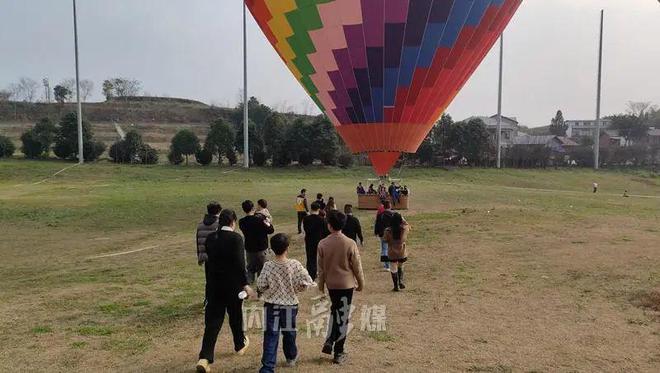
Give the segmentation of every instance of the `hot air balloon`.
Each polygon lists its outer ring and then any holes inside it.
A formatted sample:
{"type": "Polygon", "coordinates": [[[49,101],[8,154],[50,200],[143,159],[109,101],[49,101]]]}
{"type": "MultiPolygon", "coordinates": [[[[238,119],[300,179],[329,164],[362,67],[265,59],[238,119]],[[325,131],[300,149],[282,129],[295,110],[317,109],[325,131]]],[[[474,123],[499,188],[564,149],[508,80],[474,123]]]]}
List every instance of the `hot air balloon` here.
{"type": "Polygon", "coordinates": [[[246,0],[247,6],[260,27],[283,61],[320,109],[330,120],[353,153],[368,153],[377,174],[385,176],[404,152],[415,153],[436,121],[449,105],[492,47],[521,4],[523,0],[246,0]]]}

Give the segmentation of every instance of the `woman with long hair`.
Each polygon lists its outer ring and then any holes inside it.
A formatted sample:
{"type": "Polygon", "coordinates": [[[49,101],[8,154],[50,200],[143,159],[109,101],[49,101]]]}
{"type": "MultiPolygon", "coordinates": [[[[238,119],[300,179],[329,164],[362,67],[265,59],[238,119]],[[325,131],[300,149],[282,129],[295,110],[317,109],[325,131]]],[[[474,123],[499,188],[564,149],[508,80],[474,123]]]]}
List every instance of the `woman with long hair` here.
{"type": "Polygon", "coordinates": [[[406,241],[410,230],[410,226],[399,213],[394,213],[389,227],[385,229],[383,240],[387,241],[388,247],[388,259],[390,263],[390,270],[394,288],[391,290],[397,292],[401,289],[405,289],[406,287],[404,283],[404,273],[403,266],[407,259],[406,241]]]}
{"type": "Polygon", "coordinates": [[[329,197],[328,201],[325,207],[325,211],[327,215],[329,213],[332,211],[337,210],[337,208],[336,203],[334,197],[329,197]]]}

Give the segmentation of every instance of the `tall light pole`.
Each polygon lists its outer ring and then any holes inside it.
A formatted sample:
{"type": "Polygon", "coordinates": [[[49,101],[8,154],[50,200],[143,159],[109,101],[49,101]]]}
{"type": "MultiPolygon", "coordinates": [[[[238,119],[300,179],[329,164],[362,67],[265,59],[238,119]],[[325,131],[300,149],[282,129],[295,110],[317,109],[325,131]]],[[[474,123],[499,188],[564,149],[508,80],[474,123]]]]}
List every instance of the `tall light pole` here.
{"type": "Polygon", "coordinates": [[[598,66],[597,101],[596,126],[594,133],[594,169],[597,170],[599,169],[600,135],[600,130],[602,121],[601,119],[601,115],[602,71],[603,47],[604,18],[604,10],[601,10],[600,25],[599,54],[598,66]]]}
{"type": "Polygon", "coordinates": [[[497,131],[496,137],[497,145],[497,168],[500,169],[501,167],[501,133],[502,111],[502,98],[503,76],[503,66],[504,44],[504,34],[502,33],[500,40],[500,47],[499,70],[498,99],[497,131]]]}
{"type": "Polygon", "coordinates": [[[243,62],[244,66],[243,93],[244,115],[243,122],[244,140],[244,168],[248,169],[250,164],[249,149],[249,127],[248,122],[249,118],[248,113],[248,98],[247,75],[247,26],[246,5],[244,1],[245,0],[241,0],[243,8],[243,54],[244,60],[243,62]]]}
{"type": "Polygon", "coordinates": [[[43,78],[42,81],[44,88],[44,92],[45,96],[44,97],[46,102],[49,103],[50,103],[50,86],[49,79],[47,78],[43,78]]]}
{"type": "Polygon", "coordinates": [[[78,40],[77,21],[76,4],[76,0],[73,0],[74,33],[75,55],[76,84],[77,106],[78,135],[78,156],[79,164],[84,164],[83,143],[82,111],[80,93],[79,68],[78,40]]]}

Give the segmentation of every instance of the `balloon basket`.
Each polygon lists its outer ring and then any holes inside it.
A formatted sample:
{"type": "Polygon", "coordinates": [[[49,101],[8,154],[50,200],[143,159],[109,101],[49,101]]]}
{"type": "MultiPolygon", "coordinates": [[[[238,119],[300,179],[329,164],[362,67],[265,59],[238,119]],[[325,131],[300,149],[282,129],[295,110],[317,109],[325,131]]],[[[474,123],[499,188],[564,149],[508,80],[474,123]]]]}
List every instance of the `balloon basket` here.
{"type": "MultiPolygon", "coordinates": [[[[378,210],[381,204],[381,200],[378,194],[367,194],[365,195],[358,195],[358,210],[378,210]]],[[[394,200],[393,207],[394,210],[407,210],[409,207],[409,196],[400,196],[398,202],[394,200]]],[[[388,197],[389,202],[393,202],[391,198],[392,197],[388,197]]]]}

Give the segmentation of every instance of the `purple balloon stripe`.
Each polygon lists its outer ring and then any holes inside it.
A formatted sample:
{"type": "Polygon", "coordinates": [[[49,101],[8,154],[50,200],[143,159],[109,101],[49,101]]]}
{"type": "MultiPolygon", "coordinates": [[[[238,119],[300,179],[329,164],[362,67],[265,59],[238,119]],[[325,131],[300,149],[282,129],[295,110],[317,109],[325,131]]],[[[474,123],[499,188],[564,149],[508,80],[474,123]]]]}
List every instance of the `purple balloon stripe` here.
{"type": "Polygon", "coordinates": [[[348,47],[351,63],[353,68],[366,68],[367,61],[364,42],[363,27],[362,25],[350,25],[348,26],[344,26],[344,31],[348,47]]]}
{"type": "Polygon", "coordinates": [[[334,50],[333,52],[335,59],[343,80],[344,86],[346,89],[357,88],[357,83],[354,76],[349,53],[348,49],[341,49],[339,50],[334,50]]]}
{"type": "Polygon", "coordinates": [[[332,83],[336,90],[330,93],[337,108],[350,106],[351,102],[347,92],[340,72],[338,71],[332,71],[328,73],[328,74],[332,83]]]}
{"type": "Polygon", "coordinates": [[[364,20],[363,27],[365,42],[366,46],[371,47],[382,47],[384,44],[384,34],[385,0],[362,0],[362,11],[364,20]]]}
{"type": "Polygon", "coordinates": [[[405,23],[407,19],[409,4],[409,0],[387,0],[385,11],[385,23],[405,23]]]}

